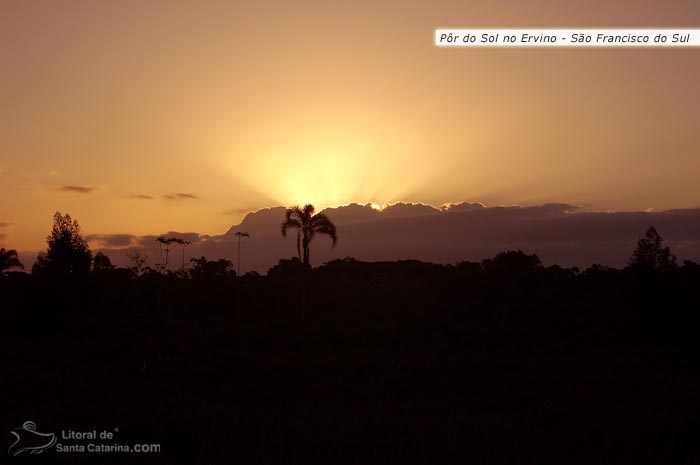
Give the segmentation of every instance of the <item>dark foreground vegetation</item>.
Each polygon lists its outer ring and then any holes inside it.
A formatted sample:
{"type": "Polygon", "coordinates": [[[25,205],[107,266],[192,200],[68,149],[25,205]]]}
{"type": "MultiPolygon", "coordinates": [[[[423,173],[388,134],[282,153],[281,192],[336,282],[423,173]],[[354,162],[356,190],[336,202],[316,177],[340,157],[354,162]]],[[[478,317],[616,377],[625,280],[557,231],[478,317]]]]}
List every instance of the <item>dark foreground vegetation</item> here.
{"type": "Polygon", "coordinates": [[[511,251],[482,262],[445,266],[419,262],[363,263],[351,259],[337,260],[310,270],[299,259],[283,260],[265,276],[249,273],[237,279],[228,262],[193,261],[189,273],[115,269],[104,262],[86,274],[12,273],[2,277],[2,417],[6,432],[28,420],[35,421],[39,431],[119,429],[120,442],[161,444],[160,453],[139,455],[60,453],[54,450],[5,458],[18,463],[281,464],[700,464],[700,355],[698,297],[700,266],[689,261],[678,267],[654,238],[639,246],[629,266],[624,271],[596,266],[583,271],[542,266],[536,256],[511,251]]]}

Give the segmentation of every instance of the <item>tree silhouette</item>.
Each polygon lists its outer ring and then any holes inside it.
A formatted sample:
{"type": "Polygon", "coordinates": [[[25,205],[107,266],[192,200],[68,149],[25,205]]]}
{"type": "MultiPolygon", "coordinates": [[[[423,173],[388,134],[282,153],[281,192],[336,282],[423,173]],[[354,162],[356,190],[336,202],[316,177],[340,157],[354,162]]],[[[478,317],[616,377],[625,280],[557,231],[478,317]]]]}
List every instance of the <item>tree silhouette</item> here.
{"type": "Polygon", "coordinates": [[[3,274],[13,268],[25,269],[23,265],[20,261],[17,254],[16,250],[13,249],[7,250],[4,248],[0,248],[0,274],[3,274]]]}
{"type": "Polygon", "coordinates": [[[39,254],[36,262],[32,268],[32,273],[58,275],[75,275],[89,273],[93,257],[86,240],[81,236],[81,229],[77,220],[73,220],[69,214],[62,215],[59,211],[54,214],[54,221],[51,233],[47,238],[47,250],[39,254]]]}
{"type": "Polygon", "coordinates": [[[630,267],[644,270],[657,271],[661,272],[670,270],[676,267],[676,258],[671,252],[668,246],[663,247],[663,240],[653,226],[647,229],[645,236],[639,239],[637,245],[629,262],[630,267]]]}
{"type": "Polygon", "coordinates": [[[115,266],[111,262],[110,258],[106,255],[100,251],[95,254],[93,262],[93,271],[98,272],[103,272],[113,270],[115,266]]]}
{"type": "Polygon", "coordinates": [[[285,220],[281,225],[281,232],[283,237],[287,237],[287,231],[291,229],[297,229],[297,250],[299,258],[306,267],[310,266],[310,244],[317,234],[324,234],[329,236],[332,241],[332,248],[336,245],[337,239],[336,227],[326,215],[322,213],[314,214],[315,210],[314,205],[308,204],[302,208],[295,206],[287,209],[285,220]]]}
{"type": "Polygon", "coordinates": [[[485,271],[494,271],[503,272],[509,274],[523,274],[532,272],[543,267],[540,258],[535,254],[530,255],[526,254],[520,250],[515,251],[509,250],[498,254],[492,258],[483,260],[482,265],[485,271]]]}
{"type": "Polygon", "coordinates": [[[192,279],[200,280],[230,278],[236,275],[233,269],[233,264],[231,261],[224,259],[219,259],[215,261],[210,261],[203,256],[200,258],[191,258],[190,261],[191,265],[189,269],[189,274],[192,279]]]}

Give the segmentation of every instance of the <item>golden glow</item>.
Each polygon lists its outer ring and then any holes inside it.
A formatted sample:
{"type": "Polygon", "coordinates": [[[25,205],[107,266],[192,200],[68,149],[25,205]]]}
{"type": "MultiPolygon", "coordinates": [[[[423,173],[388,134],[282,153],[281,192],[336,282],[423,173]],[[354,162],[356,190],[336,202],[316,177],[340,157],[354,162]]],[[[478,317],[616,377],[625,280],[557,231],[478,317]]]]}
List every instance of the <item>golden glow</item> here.
{"type": "MultiPolygon", "coordinates": [[[[231,159],[224,159],[220,161],[237,182],[270,198],[275,204],[284,205],[313,203],[317,208],[355,203],[384,203],[400,200],[422,188],[436,170],[436,166],[426,166],[421,172],[412,168],[421,161],[413,144],[416,138],[382,140],[381,132],[388,136],[399,130],[380,120],[366,122],[362,125],[358,124],[359,120],[331,125],[319,126],[312,132],[305,130],[306,124],[291,120],[286,120],[278,126],[268,129],[267,138],[261,134],[245,137],[229,150],[236,154],[231,159]]],[[[337,112],[330,112],[336,119],[340,118],[337,112]]],[[[350,105],[344,109],[350,111],[350,105]]]]}
{"type": "Polygon", "coordinates": [[[346,203],[361,196],[360,191],[364,191],[364,195],[373,195],[374,186],[361,184],[362,171],[370,168],[366,162],[367,152],[360,146],[347,143],[320,142],[293,146],[274,148],[267,153],[247,159],[241,163],[236,174],[239,180],[268,195],[281,205],[311,203],[319,207],[346,203]]]}

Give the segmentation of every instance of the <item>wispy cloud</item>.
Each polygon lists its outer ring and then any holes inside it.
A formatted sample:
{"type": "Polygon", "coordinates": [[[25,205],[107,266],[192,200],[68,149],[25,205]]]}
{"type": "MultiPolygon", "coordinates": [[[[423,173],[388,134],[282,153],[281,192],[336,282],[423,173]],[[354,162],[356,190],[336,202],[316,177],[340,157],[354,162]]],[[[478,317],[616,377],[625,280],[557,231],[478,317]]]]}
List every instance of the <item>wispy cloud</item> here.
{"type": "Polygon", "coordinates": [[[167,194],[163,196],[165,199],[170,200],[180,200],[199,199],[196,195],[188,193],[177,193],[175,194],[167,194]]]}
{"type": "Polygon", "coordinates": [[[88,186],[68,185],[64,185],[59,188],[60,191],[65,192],[77,193],[84,194],[88,194],[94,191],[96,188],[88,186]]]}
{"type": "Polygon", "coordinates": [[[134,194],[132,195],[127,196],[127,198],[137,200],[152,200],[155,198],[149,195],[139,194],[134,194]]]}
{"type": "MultiPolygon", "coordinates": [[[[0,228],[2,228],[10,226],[14,224],[15,223],[9,222],[0,222],[0,228]]],[[[0,231],[0,240],[4,240],[7,236],[8,235],[0,231]]]]}

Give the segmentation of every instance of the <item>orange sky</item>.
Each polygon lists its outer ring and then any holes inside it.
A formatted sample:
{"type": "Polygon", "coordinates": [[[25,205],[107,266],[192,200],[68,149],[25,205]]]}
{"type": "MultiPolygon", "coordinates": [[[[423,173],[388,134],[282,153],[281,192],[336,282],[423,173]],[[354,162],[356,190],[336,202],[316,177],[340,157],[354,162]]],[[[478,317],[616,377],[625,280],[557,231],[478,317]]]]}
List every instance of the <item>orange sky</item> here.
{"type": "Polygon", "coordinates": [[[0,245],[27,251],[42,247],[55,210],[72,213],[89,233],[155,234],[171,230],[221,234],[251,209],[311,201],[319,207],[349,203],[410,201],[436,204],[464,200],[496,204],[565,202],[596,210],[630,210],[699,207],[700,50],[438,49],[433,46],[433,29],[444,27],[699,27],[700,5],[697,1],[513,1],[181,2],[76,1],[44,2],[7,0],[0,3],[0,181],[0,245]]]}

